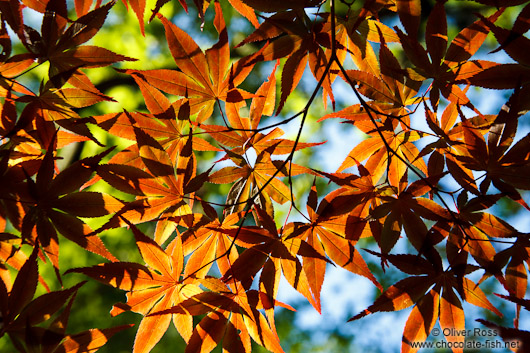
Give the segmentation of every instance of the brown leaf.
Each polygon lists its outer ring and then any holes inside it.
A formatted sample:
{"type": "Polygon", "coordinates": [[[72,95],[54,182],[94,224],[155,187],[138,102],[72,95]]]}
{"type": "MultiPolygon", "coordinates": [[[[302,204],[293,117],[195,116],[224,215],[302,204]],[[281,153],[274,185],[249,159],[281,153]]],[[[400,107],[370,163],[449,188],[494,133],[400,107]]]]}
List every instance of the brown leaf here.
{"type": "Polygon", "coordinates": [[[397,11],[400,19],[408,34],[414,35],[418,34],[421,11],[421,5],[420,0],[397,0],[396,3],[397,7],[397,11]]]}
{"type": "Polygon", "coordinates": [[[291,9],[302,9],[305,7],[313,7],[319,5],[323,0],[292,0],[287,3],[281,0],[272,0],[265,3],[263,1],[255,0],[240,0],[249,6],[259,11],[268,12],[276,12],[283,11],[291,9]]]}
{"type": "Polygon", "coordinates": [[[9,322],[14,319],[19,314],[26,304],[28,304],[33,298],[37,286],[38,274],[38,266],[37,261],[38,247],[35,247],[32,253],[21,268],[16,278],[9,296],[8,309],[9,316],[4,321],[9,322]]]}
{"type": "Polygon", "coordinates": [[[432,330],[439,316],[439,288],[433,288],[431,291],[421,298],[410,314],[405,325],[402,341],[401,352],[418,352],[418,347],[412,347],[412,343],[424,342],[432,330]]]}
{"type": "Polygon", "coordinates": [[[383,311],[396,311],[404,309],[413,305],[421,298],[433,283],[434,279],[429,276],[414,276],[412,277],[408,277],[398,282],[387,289],[377,298],[375,302],[362,312],[352,317],[347,321],[353,321],[373,313],[383,311]]]}
{"type": "Polygon", "coordinates": [[[445,286],[443,289],[442,295],[440,299],[440,325],[446,340],[456,348],[451,349],[454,352],[463,352],[463,349],[457,347],[463,347],[465,336],[460,333],[465,331],[465,324],[464,313],[460,301],[457,297],[452,288],[445,286]],[[446,330],[449,334],[445,334],[446,330]]]}
{"type": "Polygon", "coordinates": [[[92,329],[77,334],[67,335],[61,345],[53,352],[58,353],[73,353],[81,351],[90,352],[95,352],[105,344],[112,336],[118,332],[133,326],[133,324],[119,326],[105,329],[92,329]]]}

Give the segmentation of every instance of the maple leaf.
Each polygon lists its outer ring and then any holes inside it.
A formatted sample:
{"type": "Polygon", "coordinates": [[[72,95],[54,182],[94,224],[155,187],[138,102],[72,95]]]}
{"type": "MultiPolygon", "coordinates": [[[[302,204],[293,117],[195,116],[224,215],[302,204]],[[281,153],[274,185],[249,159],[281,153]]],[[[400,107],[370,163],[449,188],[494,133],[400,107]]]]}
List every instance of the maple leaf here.
{"type": "Polygon", "coordinates": [[[99,31],[115,1],[110,2],[100,7],[99,5],[93,10],[82,15],[67,28],[66,25],[69,21],[66,2],[62,0],[50,0],[44,3],[31,2],[36,10],[45,13],[42,23],[40,33],[28,26],[23,27],[13,23],[11,25],[21,38],[22,42],[35,59],[41,62],[50,61],[49,74],[50,81],[58,88],[67,81],[78,88],[101,94],[93,85],[85,74],[78,69],[82,67],[102,67],[120,61],[129,61],[136,60],[115,53],[107,49],[94,46],[79,46],[89,40],[99,31]]]}
{"type": "Polygon", "coordinates": [[[268,195],[275,201],[282,204],[291,199],[290,191],[276,176],[292,176],[311,171],[310,170],[286,161],[274,160],[270,157],[274,154],[288,154],[300,149],[317,145],[320,143],[305,143],[279,138],[283,133],[282,129],[276,128],[266,134],[255,132],[263,115],[271,115],[274,109],[275,86],[274,69],[269,78],[257,91],[251,103],[248,118],[240,115],[241,104],[233,103],[227,103],[227,116],[231,129],[225,129],[219,126],[202,124],[197,125],[219,142],[234,149],[226,150],[226,158],[231,159],[237,167],[226,167],[209,175],[209,181],[213,183],[226,183],[235,182],[230,191],[227,198],[228,214],[243,210],[249,200],[256,202],[269,211],[273,210],[273,206],[267,196],[268,195]],[[252,148],[258,155],[252,166],[245,153],[252,148]]]}
{"type": "MultiPolygon", "coordinates": [[[[373,177],[375,182],[382,172],[387,171],[387,179],[391,186],[399,187],[400,181],[411,166],[415,167],[426,175],[427,167],[422,159],[418,158],[420,153],[416,147],[412,142],[419,139],[420,135],[415,131],[409,131],[403,130],[397,133],[383,129],[378,131],[366,131],[372,137],[358,144],[350,153],[338,170],[339,172],[347,168],[359,163],[368,157],[367,164],[378,163],[377,167],[373,168],[378,171],[373,177]]],[[[360,123],[355,125],[360,127],[360,123]]]]}
{"type": "MultiPolygon", "coordinates": [[[[0,259],[1,263],[0,268],[0,277],[7,292],[11,292],[12,288],[11,274],[9,268],[10,267],[20,272],[22,267],[28,260],[28,256],[20,249],[21,241],[20,237],[7,233],[2,233],[0,236],[0,259]]],[[[50,290],[49,286],[42,276],[39,273],[38,278],[39,282],[48,293],[50,290]]]]}
{"type": "Polygon", "coordinates": [[[77,109],[87,107],[100,102],[112,100],[112,99],[98,93],[93,92],[78,88],[64,88],[58,89],[54,88],[52,84],[48,83],[43,88],[38,96],[32,95],[28,95],[18,98],[17,101],[28,103],[21,112],[19,120],[15,126],[15,131],[23,129],[25,131],[41,144],[41,148],[47,149],[50,142],[56,134],[56,124],[65,129],[81,136],[80,142],[84,139],[90,139],[100,145],[86,124],[93,121],[89,118],[82,118],[74,111],[77,109]]]}
{"type": "Polygon", "coordinates": [[[175,238],[164,251],[156,242],[145,235],[132,224],[128,223],[134,235],[139,250],[147,266],[132,263],[122,262],[107,263],[91,267],[72,269],[67,272],[81,273],[108,285],[127,291],[127,303],[119,303],[114,306],[111,312],[112,315],[117,315],[125,311],[133,311],[144,315],[137,332],[133,353],[149,352],[163,336],[172,321],[174,325],[184,340],[189,341],[192,335],[192,316],[185,312],[152,316],[147,314],[166,310],[203,291],[192,281],[182,281],[183,260],[182,245],[180,237],[175,238]]]}
{"type": "MultiPolygon", "coordinates": [[[[523,236],[519,235],[513,245],[508,248],[498,252],[495,256],[493,260],[500,267],[506,266],[504,277],[506,278],[505,287],[511,294],[510,298],[517,304],[516,309],[516,316],[514,320],[515,327],[518,327],[521,306],[524,306],[528,311],[528,306],[526,302],[521,302],[519,298],[524,298],[527,291],[527,284],[528,273],[523,263],[528,262],[528,255],[526,249],[528,240],[523,236]]],[[[500,296],[506,299],[504,296],[500,296]]]]}
{"type": "Polygon", "coordinates": [[[164,26],[170,51],[180,71],[172,70],[151,70],[147,71],[133,70],[128,70],[128,73],[136,73],[140,76],[150,85],[167,93],[183,97],[190,98],[191,114],[199,114],[196,121],[201,122],[209,118],[213,111],[214,104],[219,100],[226,101],[239,101],[250,96],[245,92],[236,88],[246,77],[252,69],[252,65],[245,67],[243,63],[230,66],[230,52],[227,32],[220,4],[215,2],[216,13],[214,24],[219,36],[219,41],[204,53],[193,39],[184,31],[158,13],[158,17],[164,26]]]}
{"type": "Polygon", "coordinates": [[[198,281],[211,291],[199,293],[171,308],[151,315],[166,315],[170,313],[190,313],[194,315],[206,315],[196,326],[186,348],[185,353],[198,352],[208,353],[222,341],[224,350],[231,352],[251,352],[250,338],[270,351],[277,353],[283,352],[274,325],[273,321],[269,323],[262,313],[258,309],[262,309],[262,293],[254,290],[245,291],[240,283],[232,280],[228,285],[216,278],[209,277],[198,281]]]}
{"type": "Polygon", "coordinates": [[[233,245],[233,238],[223,232],[224,229],[238,229],[237,223],[241,220],[241,214],[237,213],[233,213],[224,218],[221,223],[217,218],[211,219],[204,215],[194,215],[191,225],[189,221],[190,216],[182,216],[179,223],[188,227],[186,231],[181,234],[184,256],[190,255],[184,271],[185,276],[191,276],[199,278],[204,278],[215,261],[221,273],[224,274],[230,269],[232,263],[237,259],[238,255],[236,248],[233,245]]]}
{"type": "MultiPolygon", "coordinates": [[[[157,101],[157,107],[149,107],[157,116],[129,112],[94,117],[100,126],[118,135],[136,142],[127,149],[116,154],[107,165],[98,168],[98,176],[120,190],[137,196],[136,206],[124,212],[125,217],[134,223],[150,221],[157,218],[156,240],[162,243],[168,238],[176,226],[170,217],[190,214],[195,192],[207,181],[209,171],[196,175],[196,159],[193,148],[202,151],[219,150],[204,139],[194,136],[191,129],[185,134],[185,130],[189,124],[189,107],[187,99],[179,100],[172,105],[162,94],[157,101]]],[[[116,215],[117,222],[123,224],[116,215]]],[[[91,183],[97,181],[96,177],[91,183]]]]}
{"type": "Polygon", "coordinates": [[[369,212],[373,218],[380,218],[384,217],[383,227],[378,242],[382,252],[387,254],[394,247],[400,236],[402,229],[404,229],[410,243],[417,249],[420,254],[431,246],[441,241],[444,238],[438,234],[430,235],[426,225],[420,217],[435,221],[445,220],[450,218],[450,213],[445,209],[436,203],[429,199],[421,197],[432,190],[432,186],[436,185],[441,176],[434,178],[421,179],[408,185],[406,189],[398,192],[397,196],[382,195],[381,198],[382,203],[369,212]]]}
{"type": "MultiPolygon", "coordinates": [[[[472,304],[489,310],[500,316],[503,316],[489,301],[486,296],[478,286],[467,278],[459,274],[453,269],[443,270],[441,258],[437,250],[432,247],[429,251],[429,262],[419,255],[393,255],[372,253],[389,261],[401,270],[413,275],[399,281],[385,290],[367,309],[349,319],[349,321],[356,320],[372,313],[384,311],[397,311],[415,305],[405,325],[402,341],[402,352],[416,352],[419,348],[412,346],[413,342],[424,341],[430,333],[439,317],[441,329],[450,332],[462,332],[465,328],[464,313],[460,299],[456,295],[455,290],[462,299],[472,304]]],[[[465,336],[449,334],[444,336],[454,347],[459,347],[465,336]]],[[[475,271],[469,264],[465,270],[466,274],[475,271]]],[[[456,348],[452,351],[463,351],[456,348]]]]}
{"type": "Polygon", "coordinates": [[[297,256],[312,257],[327,261],[327,259],[304,240],[298,238],[290,237],[289,225],[279,231],[269,213],[254,205],[257,212],[259,223],[263,224],[263,228],[251,226],[220,230],[235,238],[235,243],[247,248],[232,265],[229,272],[224,275],[223,280],[228,281],[233,278],[242,283],[245,288],[249,287],[260,268],[264,266],[271,266],[270,270],[261,274],[260,281],[269,284],[265,291],[271,298],[275,297],[273,288],[277,288],[279,279],[275,274],[282,272],[289,283],[298,291],[307,298],[310,303],[318,310],[320,310],[313,297],[308,281],[308,277],[297,256]],[[249,264],[250,258],[254,259],[251,267],[249,264]]]}
{"type": "Polygon", "coordinates": [[[254,9],[246,4],[241,0],[229,0],[230,4],[242,15],[248,19],[251,22],[253,26],[257,28],[259,25],[259,23],[255,13],[254,9]]]}
{"type": "Polygon", "coordinates": [[[462,129],[464,134],[463,145],[466,150],[459,149],[454,157],[467,169],[486,172],[485,178],[480,187],[481,193],[486,193],[491,183],[509,197],[527,209],[530,209],[517,190],[530,188],[525,177],[512,177],[508,184],[505,179],[505,175],[525,175],[528,168],[528,149],[524,147],[528,142],[530,136],[526,136],[520,140],[509,149],[514,140],[520,114],[518,107],[518,101],[519,91],[515,91],[508,103],[511,108],[501,110],[489,129],[487,143],[484,137],[469,120],[462,123],[462,129]]]}
{"type": "Polygon", "coordinates": [[[444,160],[448,170],[453,178],[466,190],[474,194],[478,195],[479,191],[472,173],[463,162],[469,161],[471,148],[472,150],[474,145],[470,144],[470,151],[466,147],[466,140],[465,135],[468,135],[467,140],[473,138],[476,143],[480,144],[481,137],[477,135],[485,134],[490,127],[492,122],[496,118],[493,116],[477,116],[471,119],[467,119],[465,123],[460,123],[456,124],[456,120],[459,115],[459,109],[457,104],[451,103],[445,109],[440,120],[430,109],[426,108],[426,118],[428,126],[440,137],[437,141],[426,146],[420,153],[421,157],[431,152],[428,162],[428,174],[433,177],[439,175],[443,172],[444,160]]]}
{"type": "MultiPolygon", "coordinates": [[[[3,196],[0,200],[2,207],[0,213],[2,216],[2,230],[5,230],[8,221],[15,229],[20,230],[22,225],[22,220],[26,211],[20,200],[28,196],[28,191],[25,182],[28,176],[33,176],[38,170],[40,166],[40,161],[32,158],[15,163],[10,166],[10,159],[19,157],[20,152],[13,148],[12,150],[3,150],[0,154],[0,191],[3,196]]],[[[5,113],[7,103],[1,113],[5,113]]],[[[16,138],[11,139],[16,140],[16,138]]]]}
{"type": "MultiPolygon", "coordinates": [[[[281,129],[276,127],[267,133],[262,133],[257,130],[263,116],[269,116],[273,114],[275,105],[276,87],[275,71],[277,66],[275,66],[267,81],[260,86],[252,100],[249,108],[248,117],[242,115],[240,112],[245,106],[244,102],[225,104],[228,127],[217,126],[219,125],[196,124],[218,142],[231,148],[228,158],[241,159],[235,155],[244,156],[249,149],[253,148],[257,154],[267,153],[271,155],[276,154],[280,155],[287,154],[301,149],[319,145],[321,143],[308,143],[280,138],[285,133],[281,129]]],[[[235,164],[240,163],[234,160],[235,164]]]]}
{"type": "Polygon", "coordinates": [[[283,134],[282,129],[275,129],[267,134],[263,134],[259,132],[255,131],[258,127],[263,116],[271,116],[274,112],[276,92],[276,80],[275,75],[277,64],[269,77],[258,89],[250,105],[248,117],[241,116],[240,110],[246,107],[245,102],[227,102],[225,106],[228,127],[224,129],[220,126],[215,125],[197,124],[196,125],[207,132],[218,142],[230,147],[240,147],[231,151],[236,153],[241,154],[253,146],[258,154],[265,149],[273,145],[281,143],[286,151],[289,147],[289,141],[276,139],[278,136],[283,134]]]}
{"type": "MultiPolygon", "coordinates": [[[[264,47],[250,56],[251,62],[276,60],[282,58],[287,57],[282,73],[282,92],[278,108],[276,113],[279,114],[283,107],[287,98],[293,91],[301,80],[307,62],[311,71],[317,81],[321,83],[324,90],[323,98],[326,106],[328,95],[334,106],[335,102],[331,86],[336,75],[331,75],[328,66],[330,62],[330,52],[326,52],[323,48],[330,48],[329,24],[312,22],[310,31],[307,27],[309,22],[306,12],[295,11],[279,12],[266,19],[254,32],[238,45],[259,41],[267,41],[264,47]]],[[[344,55],[339,56],[344,60],[344,55]]]]}
{"type": "Polygon", "coordinates": [[[422,134],[410,129],[410,111],[407,106],[419,102],[415,96],[419,88],[419,83],[409,79],[390,50],[386,47],[386,42],[381,31],[377,26],[381,44],[379,55],[380,67],[374,73],[358,70],[343,70],[340,75],[351,87],[372,100],[348,107],[339,112],[329,114],[321,118],[320,121],[332,117],[343,117],[374,139],[365,140],[354,148],[339,168],[338,172],[362,162],[368,157],[379,162],[379,173],[386,167],[387,173],[387,181],[394,186],[398,186],[401,179],[410,167],[415,166],[425,174],[427,170],[425,163],[419,156],[419,151],[411,142],[421,138],[422,134]],[[386,152],[386,158],[382,158],[384,149],[386,152]]]}
{"type": "Polygon", "coordinates": [[[528,19],[526,18],[527,6],[526,6],[517,17],[513,24],[513,28],[509,30],[498,26],[488,19],[482,18],[487,27],[489,28],[496,38],[500,46],[492,52],[497,52],[501,50],[505,51],[511,58],[524,65],[528,65],[528,60],[523,54],[525,50],[530,44],[527,38],[522,35],[527,31],[528,25],[528,19]]]}
{"type": "MultiPolygon", "coordinates": [[[[381,45],[379,53],[379,66],[375,58],[365,55],[361,55],[367,58],[368,63],[356,63],[362,70],[347,70],[341,72],[341,76],[348,84],[359,86],[355,88],[363,95],[371,99],[373,102],[366,102],[373,112],[371,115],[375,116],[379,118],[378,112],[382,113],[381,119],[384,120],[389,117],[396,117],[400,122],[401,126],[405,129],[409,128],[410,124],[409,116],[411,112],[407,107],[420,101],[415,97],[422,83],[411,79],[401,67],[394,54],[387,48],[385,36],[377,23],[376,28],[378,32],[381,45]]],[[[365,112],[366,115],[355,116],[355,120],[361,120],[361,117],[371,119],[370,112],[365,112]]],[[[349,109],[361,106],[357,105],[349,109]]]]}
{"type": "Polygon", "coordinates": [[[78,217],[99,217],[118,211],[123,205],[120,201],[108,195],[97,192],[85,191],[79,191],[80,187],[90,178],[96,166],[109,151],[103,152],[102,154],[77,161],[60,173],[54,176],[54,148],[55,136],[51,142],[39,168],[34,182],[28,175],[27,182],[27,198],[21,198],[20,202],[26,205],[27,209],[21,223],[21,236],[24,241],[28,241],[33,244],[42,246],[57,272],[59,268],[59,247],[57,231],[70,240],[87,250],[111,260],[117,260],[107,249],[98,236],[94,234],[88,225],[78,217]]]}
{"type": "MultiPolygon", "coordinates": [[[[156,108],[147,103],[153,114],[148,114],[133,112],[110,113],[105,115],[92,117],[100,127],[121,138],[136,142],[136,145],[129,146],[127,150],[117,153],[109,162],[115,164],[125,164],[139,168],[143,167],[138,149],[137,134],[153,139],[166,151],[171,160],[175,160],[190,138],[193,149],[197,151],[219,151],[221,150],[192,132],[192,127],[189,123],[189,100],[181,99],[171,104],[165,96],[158,92],[161,95],[156,95],[156,108]]],[[[142,86],[151,94],[155,93],[155,88],[148,86],[142,86]]],[[[146,102],[155,102],[146,98],[146,102]]]]}
{"type": "Polygon", "coordinates": [[[14,78],[21,74],[33,64],[35,59],[32,54],[20,54],[11,57],[4,61],[0,61],[0,96],[4,97],[8,97],[8,91],[12,90],[20,93],[32,95],[33,93],[24,86],[16,81],[14,78]]]}
{"type": "Polygon", "coordinates": [[[67,322],[72,304],[78,290],[86,282],[81,282],[70,288],[59,291],[48,292],[33,299],[37,285],[37,279],[39,278],[37,261],[38,247],[35,247],[32,253],[20,268],[12,288],[8,291],[4,282],[0,280],[0,310],[3,320],[3,324],[0,330],[0,337],[6,334],[15,342],[18,349],[39,352],[69,352],[82,349],[94,351],[103,346],[112,335],[133,325],[127,325],[100,330],[95,329],[72,335],[66,335],[67,322]],[[66,304],[66,309],[53,320],[50,319],[66,304]],[[43,328],[42,323],[49,321],[49,328],[43,328]]]}
{"type": "MultiPolygon", "coordinates": [[[[427,50],[412,36],[416,36],[417,30],[412,32],[407,29],[408,35],[397,29],[397,33],[403,46],[404,51],[415,67],[408,71],[412,78],[419,81],[429,78],[433,79],[430,95],[431,104],[436,111],[439,100],[439,93],[452,102],[473,107],[466,94],[455,84],[471,75],[475,74],[477,70],[483,70],[482,66],[488,63],[481,61],[468,61],[478,50],[486,38],[488,31],[483,19],[479,19],[461,31],[447,47],[447,25],[444,4],[440,2],[435,5],[430,15],[425,36],[426,38],[427,50]]],[[[495,21],[501,14],[503,10],[499,10],[488,18],[488,21],[495,21]]]]}
{"type": "Polygon", "coordinates": [[[285,177],[289,175],[298,175],[308,170],[292,163],[285,163],[281,161],[271,159],[271,155],[275,150],[275,146],[274,145],[259,153],[253,166],[242,156],[226,149],[227,156],[236,164],[236,167],[231,166],[222,168],[222,169],[213,173],[209,176],[208,181],[212,183],[226,183],[235,182],[228,193],[226,205],[228,214],[241,211],[247,207],[247,205],[258,204],[269,212],[273,210],[271,199],[281,204],[291,200],[291,193],[289,189],[278,177],[285,177]]]}
{"type": "Polygon", "coordinates": [[[138,188],[141,193],[137,198],[144,205],[139,209],[127,210],[123,216],[130,222],[135,224],[152,220],[158,218],[156,240],[162,243],[167,239],[176,227],[169,219],[171,217],[191,213],[191,207],[193,203],[193,199],[191,195],[187,204],[185,194],[192,194],[195,190],[189,186],[195,175],[196,166],[192,148],[192,139],[188,138],[185,145],[177,152],[178,157],[174,163],[161,145],[144,131],[134,126],[137,143],[137,149],[130,149],[128,152],[133,154],[135,160],[140,161],[150,174],[152,178],[138,178],[138,188]]]}
{"type": "Polygon", "coordinates": [[[345,238],[351,240],[357,240],[364,235],[367,236],[373,236],[376,240],[380,238],[380,225],[378,221],[370,215],[370,209],[374,209],[381,204],[381,197],[384,195],[393,194],[394,192],[390,186],[380,186],[375,182],[379,179],[382,172],[378,161],[374,157],[365,166],[359,165],[360,176],[348,173],[334,173],[318,172],[340,186],[340,188],[329,193],[320,204],[317,213],[321,219],[325,220],[340,217],[347,218],[340,222],[342,226],[334,231],[344,234],[345,238]],[[369,230],[365,233],[364,232],[368,225],[369,230]],[[346,226],[346,231],[343,227],[346,226]]]}
{"type": "Polygon", "coordinates": [[[499,199],[500,195],[479,196],[468,201],[466,194],[464,197],[459,198],[458,207],[458,213],[452,213],[451,218],[438,221],[431,227],[430,232],[446,237],[448,237],[447,247],[448,259],[451,264],[456,268],[464,266],[467,262],[467,257],[470,253],[477,263],[486,270],[486,275],[494,275],[500,283],[506,286],[506,282],[501,272],[501,266],[496,260],[496,254],[497,252],[488,237],[499,237],[504,238],[515,237],[519,234],[511,225],[499,218],[489,213],[481,211],[490,207],[499,199]]]}
{"type": "Polygon", "coordinates": [[[365,224],[354,224],[349,217],[334,214],[328,210],[333,207],[330,198],[323,200],[317,208],[317,197],[315,184],[310,191],[307,207],[309,218],[307,223],[294,223],[291,228],[286,227],[286,235],[288,239],[294,237],[304,240],[322,256],[303,256],[303,267],[307,275],[311,290],[315,299],[316,308],[320,313],[320,292],[324,279],[327,260],[323,259],[325,255],[334,263],[353,273],[366,277],[382,290],[381,286],[371,272],[358,250],[354,247],[357,240],[351,232],[354,227],[361,231],[365,224]]]}

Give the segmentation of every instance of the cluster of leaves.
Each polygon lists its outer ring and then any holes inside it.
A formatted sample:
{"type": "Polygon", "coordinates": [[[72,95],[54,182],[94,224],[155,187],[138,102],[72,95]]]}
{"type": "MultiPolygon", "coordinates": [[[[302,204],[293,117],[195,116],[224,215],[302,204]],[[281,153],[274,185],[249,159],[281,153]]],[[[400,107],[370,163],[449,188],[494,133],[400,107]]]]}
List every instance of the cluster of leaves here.
{"type": "MultiPolygon", "coordinates": [[[[79,109],[113,99],[100,92],[89,78],[91,69],[134,59],[86,43],[100,30],[115,2],[75,0],[75,13],[68,11],[66,0],[0,0],[0,136],[0,290],[1,336],[8,335],[20,352],[52,352],[95,351],[124,326],[67,334],[66,327],[72,302],[84,283],[52,292],[38,271],[38,262],[52,264],[59,282],[70,273],[78,273],[127,292],[127,303],[115,303],[110,315],[131,311],[143,315],[134,344],[134,352],[150,352],[172,323],[187,344],[186,352],[209,352],[219,344],[227,352],[250,352],[251,340],[273,352],[282,352],[274,321],[275,307],[293,308],[276,300],[281,275],[320,312],[320,294],[328,263],[368,278],[382,292],[372,305],[351,320],[377,312],[413,308],[403,332],[402,352],[417,351],[410,343],[425,340],[438,320],[441,327],[462,331],[466,326],[462,300],[502,316],[478,285],[491,276],[516,306],[515,328],[501,328],[483,320],[486,325],[499,328],[507,339],[527,339],[528,333],[518,329],[520,307],[528,308],[526,296],[530,244],[527,236],[487,210],[507,198],[530,210],[521,191],[530,189],[530,135],[515,141],[519,120],[530,107],[529,50],[530,4],[523,6],[510,29],[495,24],[509,6],[525,5],[526,1],[481,0],[476,19],[449,41],[445,1],[437,1],[429,13],[423,12],[419,0],[366,0],[361,6],[340,2],[347,15],[337,15],[335,0],[228,0],[230,5],[256,28],[238,45],[253,44],[256,50],[245,57],[231,58],[231,47],[220,1],[193,0],[201,20],[211,11],[219,40],[204,52],[189,34],[158,12],[167,1],[158,0],[150,20],[162,22],[169,48],[178,69],[117,70],[135,81],[143,96],[147,112],[124,111],[82,118],[79,109]],[[336,119],[365,133],[368,137],[352,149],[335,173],[293,163],[297,151],[320,145],[300,141],[309,110],[319,93],[334,109],[319,120],[336,119]],[[136,243],[144,263],[123,262],[116,258],[100,238],[108,229],[126,227],[136,243]],[[61,273],[59,235],[109,261],[61,273]],[[496,114],[482,114],[469,96],[469,87],[512,90],[510,98],[496,114]],[[57,164],[64,146],[91,140],[105,148],[101,153],[78,160],[59,171],[57,164]],[[298,86],[307,68],[314,77],[314,90],[302,111],[285,113],[285,103],[298,86]],[[390,263],[408,276],[384,290],[362,256],[377,257],[383,270],[390,263]],[[314,182],[307,197],[305,212],[293,195],[294,176],[307,175],[333,186],[331,191],[320,195],[314,182]],[[472,58],[491,32],[500,47],[514,62],[509,64],[472,58]],[[268,61],[277,62],[268,78],[252,93],[240,87],[257,66],[268,61]],[[37,93],[22,84],[21,77],[45,61],[50,68],[37,93]],[[124,150],[104,145],[93,135],[94,125],[130,143],[124,150]],[[334,82],[349,86],[353,99],[343,110],[335,111],[334,82]],[[203,197],[210,184],[229,184],[224,204],[210,202],[203,197]],[[40,32],[24,23],[24,6],[44,14],[40,32]],[[275,221],[275,207],[288,203],[297,218],[287,218],[281,227],[275,221]],[[280,125],[299,120],[299,131],[294,141],[284,138],[280,125]],[[201,164],[198,152],[215,151],[221,158],[211,166],[201,164]],[[378,19],[384,16],[398,18],[402,26],[391,28],[378,19]],[[363,253],[357,245],[360,240],[373,240],[374,248],[363,253]],[[264,124],[263,116],[288,116],[276,124],[264,124]],[[155,225],[149,237],[137,227],[144,222],[155,225]],[[105,217],[104,225],[93,230],[89,218],[105,217]],[[21,41],[25,52],[12,55],[13,41],[21,41]],[[112,196],[94,188],[103,183],[117,192],[112,196]],[[34,298],[39,281],[47,293],[34,298]],[[482,277],[476,284],[469,275],[482,270],[482,277]],[[398,59],[390,48],[401,48],[404,57],[398,59]],[[33,248],[29,256],[20,249],[24,244],[33,248]],[[246,156],[251,150],[257,154],[254,163],[246,156]]],[[[134,10],[144,33],[145,1],[122,1],[134,10]]],[[[446,336],[447,341],[463,342],[464,336],[446,336]]],[[[187,2],[178,0],[187,12],[187,2]]]]}

